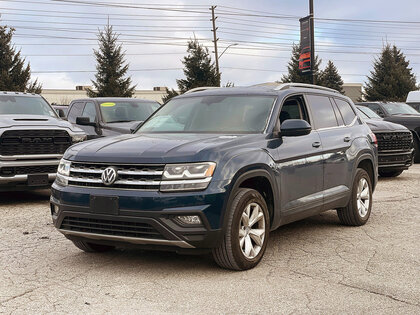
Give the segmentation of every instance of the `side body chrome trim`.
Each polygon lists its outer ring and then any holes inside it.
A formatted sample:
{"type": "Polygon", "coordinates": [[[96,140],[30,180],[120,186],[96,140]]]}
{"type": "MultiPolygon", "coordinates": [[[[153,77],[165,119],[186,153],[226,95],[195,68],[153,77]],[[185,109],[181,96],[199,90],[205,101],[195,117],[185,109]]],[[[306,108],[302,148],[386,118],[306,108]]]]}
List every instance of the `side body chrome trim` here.
{"type": "Polygon", "coordinates": [[[106,240],[126,242],[134,244],[149,245],[159,245],[176,246],[182,248],[196,248],[185,241],[179,240],[170,240],[158,239],[140,238],[120,236],[108,235],[99,234],[93,233],[89,233],[59,229],[57,230],[65,235],[76,236],[92,239],[101,240],[106,240]]]}

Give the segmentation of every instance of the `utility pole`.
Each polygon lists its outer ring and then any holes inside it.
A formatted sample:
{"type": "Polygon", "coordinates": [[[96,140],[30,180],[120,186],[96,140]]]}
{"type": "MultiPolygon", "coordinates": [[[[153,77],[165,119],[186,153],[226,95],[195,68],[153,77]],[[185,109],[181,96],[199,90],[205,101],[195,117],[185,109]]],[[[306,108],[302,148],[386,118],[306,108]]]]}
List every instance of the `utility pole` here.
{"type": "Polygon", "coordinates": [[[314,11],[313,0],[309,0],[310,25],[311,35],[310,34],[311,40],[311,80],[312,84],[315,84],[315,79],[313,71],[314,69],[315,57],[315,53],[314,34],[314,11]]]}
{"type": "MultiPolygon", "coordinates": [[[[218,28],[216,26],[216,21],[217,17],[215,17],[215,10],[216,6],[211,6],[210,11],[211,9],[212,15],[212,20],[211,18],[213,30],[212,28],[213,36],[214,47],[215,59],[215,63],[217,76],[220,78],[219,64],[218,58],[219,60],[217,44],[218,40],[216,32],[218,28]]],[[[219,87],[220,85],[220,79],[219,80],[219,87]]]]}

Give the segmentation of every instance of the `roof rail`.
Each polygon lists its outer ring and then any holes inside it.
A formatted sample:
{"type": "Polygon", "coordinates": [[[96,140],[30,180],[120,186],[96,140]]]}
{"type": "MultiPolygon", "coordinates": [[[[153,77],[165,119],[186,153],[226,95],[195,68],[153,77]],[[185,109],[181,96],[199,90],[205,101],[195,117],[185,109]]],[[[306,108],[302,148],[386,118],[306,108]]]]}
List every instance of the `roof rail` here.
{"type": "Polygon", "coordinates": [[[184,93],[185,94],[193,93],[195,92],[204,91],[210,89],[215,89],[220,87],[199,87],[191,89],[184,93]]]}
{"type": "Polygon", "coordinates": [[[329,88],[321,86],[311,84],[299,83],[283,83],[274,88],[274,90],[282,90],[295,87],[308,88],[323,90],[340,94],[340,92],[334,89],[329,88]]]}

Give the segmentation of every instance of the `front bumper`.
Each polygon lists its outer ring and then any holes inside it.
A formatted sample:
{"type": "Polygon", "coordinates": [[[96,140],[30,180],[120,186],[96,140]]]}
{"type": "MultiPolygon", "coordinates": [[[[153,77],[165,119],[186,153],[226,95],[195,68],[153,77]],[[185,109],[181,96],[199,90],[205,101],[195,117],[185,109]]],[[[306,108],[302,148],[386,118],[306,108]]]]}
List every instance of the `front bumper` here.
{"type": "Polygon", "coordinates": [[[223,212],[226,194],[225,189],[221,187],[208,189],[204,192],[164,193],[156,191],[112,189],[104,189],[69,186],[64,187],[54,183],[52,187],[51,204],[51,211],[53,222],[56,228],[68,238],[72,240],[79,239],[124,247],[132,245],[154,249],[162,249],[179,251],[193,249],[210,249],[215,247],[220,243],[222,236],[221,219],[223,212]],[[96,210],[92,205],[92,199],[98,197],[115,199],[118,205],[111,214],[107,208],[96,210]],[[202,224],[189,226],[180,224],[174,218],[178,215],[199,215],[202,224]]]}
{"type": "Polygon", "coordinates": [[[14,160],[10,161],[6,160],[0,160],[0,191],[22,190],[46,188],[50,187],[56,177],[56,169],[59,163],[59,159],[52,159],[50,160],[14,160]],[[37,176],[39,175],[43,176],[46,180],[38,181],[27,180],[32,176],[37,176]]]}
{"type": "Polygon", "coordinates": [[[414,149],[411,150],[406,152],[402,152],[384,153],[379,152],[378,157],[378,167],[381,169],[394,169],[405,170],[409,168],[413,163],[414,153],[414,149]]]}

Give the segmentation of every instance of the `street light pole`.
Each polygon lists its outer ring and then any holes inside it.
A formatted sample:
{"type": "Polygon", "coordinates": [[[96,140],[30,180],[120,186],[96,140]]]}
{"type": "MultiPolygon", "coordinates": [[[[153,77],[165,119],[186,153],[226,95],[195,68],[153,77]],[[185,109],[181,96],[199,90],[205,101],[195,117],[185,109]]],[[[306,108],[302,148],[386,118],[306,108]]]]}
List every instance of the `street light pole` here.
{"type": "Polygon", "coordinates": [[[234,46],[239,45],[237,43],[233,43],[233,44],[228,45],[218,57],[219,60],[224,53],[225,53],[228,48],[234,46]]]}

